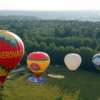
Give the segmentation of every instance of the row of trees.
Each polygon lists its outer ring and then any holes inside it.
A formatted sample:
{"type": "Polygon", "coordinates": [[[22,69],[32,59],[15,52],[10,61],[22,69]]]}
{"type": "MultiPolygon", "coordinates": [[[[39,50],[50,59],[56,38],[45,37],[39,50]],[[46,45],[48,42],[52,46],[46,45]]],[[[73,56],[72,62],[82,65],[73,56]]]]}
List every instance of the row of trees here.
{"type": "Polygon", "coordinates": [[[27,55],[30,53],[34,51],[43,51],[49,54],[49,55],[51,59],[51,64],[64,64],[64,58],[66,54],[71,53],[77,53],[81,55],[82,59],[82,63],[80,67],[80,69],[95,71],[97,71],[97,69],[93,66],[92,62],[92,58],[94,55],[95,54],[100,52],[100,28],[100,22],[81,21],[73,20],[3,20],[3,18],[0,22],[0,29],[3,30],[7,30],[15,33],[23,40],[25,47],[25,53],[24,57],[21,62],[21,64],[26,64],[27,55]]]}
{"type": "Polygon", "coordinates": [[[99,52],[97,51],[96,51],[88,47],[84,47],[76,48],[72,46],[65,46],[67,47],[62,46],[58,46],[58,47],[53,43],[51,43],[48,47],[45,42],[41,42],[40,44],[36,43],[29,43],[28,41],[24,43],[27,44],[25,47],[30,49],[26,49],[26,52],[24,56],[24,62],[26,62],[27,55],[32,52],[35,51],[43,51],[49,54],[51,60],[51,64],[64,64],[64,58],[66,54],[71,53],[79,53],[77,54],[81,55],[82,59],[82,63],[80,67],[81,69],[94,71],[95,70],[96,70],[92,63],[92,58],[94,55],[95,54],[99,52]]]}

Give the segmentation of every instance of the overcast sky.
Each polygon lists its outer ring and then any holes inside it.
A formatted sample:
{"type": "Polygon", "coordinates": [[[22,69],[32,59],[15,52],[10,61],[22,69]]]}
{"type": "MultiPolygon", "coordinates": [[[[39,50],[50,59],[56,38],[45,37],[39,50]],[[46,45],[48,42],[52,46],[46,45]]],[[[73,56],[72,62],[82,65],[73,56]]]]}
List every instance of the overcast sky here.
{"type": "Polygon", "coordinates": [[[0,10],[99,10],[100,8],[100,0],[0,0],[0,10]]]}

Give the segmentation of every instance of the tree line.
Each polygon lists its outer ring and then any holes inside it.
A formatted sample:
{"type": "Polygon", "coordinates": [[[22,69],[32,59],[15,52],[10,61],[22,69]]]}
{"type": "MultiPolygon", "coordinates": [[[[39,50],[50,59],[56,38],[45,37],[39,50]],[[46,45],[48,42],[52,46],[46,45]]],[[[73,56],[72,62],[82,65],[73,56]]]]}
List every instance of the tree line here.
{"type": "Polygon", "coordinates": [[[96,54],[100,52],[100,22],[85,21],[71,20],[10,20],[12,19],[5,20],[1,19],[3,20],[0,20],[0,30],[7,30],[13,32],[19,36],[23,41],[25,46],[25,53],[23,58],[21,62],[21,64],[26,64],[26,60],[29,53],[36,51],[43,51],[49,54],[51,60],[51,64],[58,64],[63,65],[64,63],[64,58],[66,54],[71,53],[78,53],[82,58],[82,63],[80,67],[78,68],[85,70],[94,71],[98,72],[98,71],[94,66],[92,63],[92,57],[96,54]]]}

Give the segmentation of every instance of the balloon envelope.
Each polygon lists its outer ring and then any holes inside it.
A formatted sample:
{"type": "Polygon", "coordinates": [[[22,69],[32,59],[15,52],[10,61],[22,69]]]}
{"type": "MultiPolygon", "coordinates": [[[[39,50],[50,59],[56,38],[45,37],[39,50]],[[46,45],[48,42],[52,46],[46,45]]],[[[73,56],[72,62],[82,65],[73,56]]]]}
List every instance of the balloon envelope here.
{"type": "Polygon", "coordinates": [[[71,54],[67,54],[64,59],[65,64],[68,68],[70,71],[74,72],[80,65],[82,61],[81,57],[80,56],[80,55],[73,53],[69,53],[71,54]]]}
{"type": "Polygon", "coordinates": [[[21,60],[24,54],[24,45],[21,39],[15,34],[11,32],[4,30],[0,30],[0,83],[2,84],[6,79],[6,78],[9,74],[11,70],[15,67],[16,67],[16,66],[21,60]]]}
{"type": "Polygon", "coordinates": [[[36,76],[36,77],[40,77],[41,74],[46,70],[49,65],[50,61],[50,58],[48,54],[44,52],[42,52],[36,51],[38,52],[33,52],[28,55],[27,59],[27,63],[29,67],[34,73],[36,76]]]}
{"type": "Polygon", "coordinates": [[[61,78],[59,79],[64,78],[66,77],[63,75],[58,75],[53,73],[49,73],[48,76],[55,78],[61,78]]]}
{"type": "Polygon", "coordinates": [[[94,55],[92,59],[92,62],[97,69],[100,70],[100,53],[97,53],[99,54],[94,55]]]}

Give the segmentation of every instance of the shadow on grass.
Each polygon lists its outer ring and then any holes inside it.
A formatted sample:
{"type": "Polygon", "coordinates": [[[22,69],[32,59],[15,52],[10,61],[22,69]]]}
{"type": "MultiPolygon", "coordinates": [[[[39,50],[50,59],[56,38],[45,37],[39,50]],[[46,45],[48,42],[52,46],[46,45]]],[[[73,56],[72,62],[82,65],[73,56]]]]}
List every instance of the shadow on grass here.
{"type": "Polygon", "coordinates": [[[4,96],[0,91],[0,100],[5,100],[4,97],[4,96]]]}
{"type": "Polygon", "coordinates": [[[54,100],[62,100],[63,95],[61,96],[54,100]]]}
{"type": "Polygon", "coordinates": [[[56,100],[63,100],[63,94],[66,92],[63,92],[61,96],[55,99],[56,100]]]}
{"type": "MultiPolygon", "coordinates": [[[[64,94],[71,95],[74,99],[74,100],[78,99],[76,100],[98,100],[98,97],[100,100],[100,90],[99,83],[100,77],[96,77],[100,74],[96,73],[94,73],[80,70],[76,71],[74,77],[70,72],[70,71],[65,68],[59,68],[57,71],[57,68],[53,68],[51,72],[53,73],[60,74],[65,76],[65,78],[63,79],[52,78],[48,76],[44,76],[47,78],[47,82],[43,84],[45,85],[43,86],[46,86],[49,90],[52,86],[53,89],[54,87],[56,91],[56,87],[58,90],[57,90],[61,95],[64,91],[64,94]]],[[[63,95],[60,96],[60,97],[55,100],[62,100],[63,95]]]]}
{"type": "MultiPolygon", "coordinates": [[[[63,99],[68,97],[66,96],[70,96],[74,99],[71,100],[99,100],[97,99],[100,98],[100,89],[99,85],[100,81],[98,80],[100,80],[99,73],[95,73],[79,70],[76,71],[74,75],[74,77],[71,73],[66,67],[62,67],[56,68],[58,67],[54,67],[48,71],[50,72],[48,73],[54,73],[58,74],[63,75],[66,77],[63,79],[52,78],[47,75],[47,73],[44,73],[40,76],[46,78],[47,80],[47,82],[43,83],[43,85],[46,89],[51,91],[58,92],[59,95],[57,96],[60,96],[55,99],[56,100],[69,100],[71,99],[63,99]]],[[[27,84],[31,84],[28,82],[26,82],[27,80],[30,76],[28,75],[30,75],[26,70],[25,75],[20,75],[20,72],[24,72],[23,71],[17,72],[13,74],[12,72],[11,77],[11,81],[18,79],[20,79],[21,76],[21,83],[20,80],[18,80],[22,85],[24,80],[25,82],[24,86],[26,84],[28,86],[27,84]]],[[[37,86],[41,88],[43,86],[39,84],[34,84],[37,88],[37,86]]],[[[35,76],[33,73],[33,77],[35,76]]]]}
{"type": "Polygon", "coordinates": [[[28,71],[27,69],[25,70],[16,72],[10,73],[11,78],[9,79],[14,80],[21,77],[25,75],[27,75],[28,71]],[[23,75],[20,73],[25,73],[23,75]]]}

